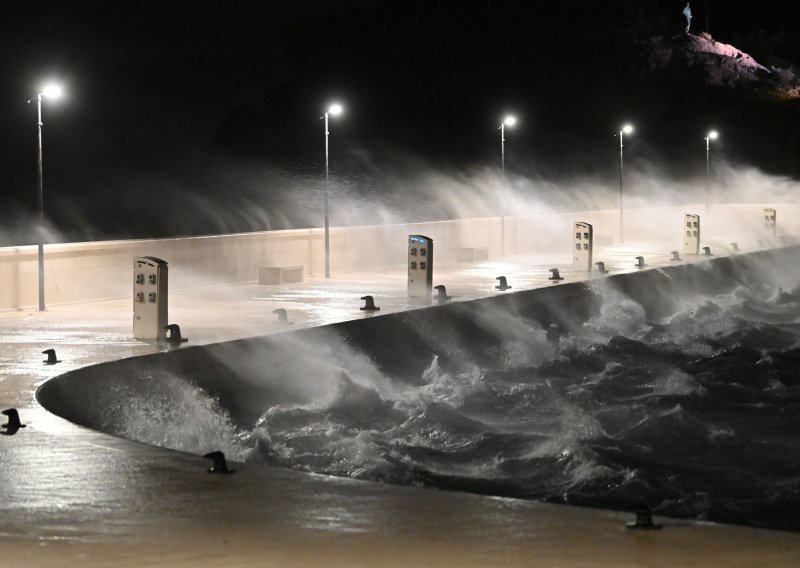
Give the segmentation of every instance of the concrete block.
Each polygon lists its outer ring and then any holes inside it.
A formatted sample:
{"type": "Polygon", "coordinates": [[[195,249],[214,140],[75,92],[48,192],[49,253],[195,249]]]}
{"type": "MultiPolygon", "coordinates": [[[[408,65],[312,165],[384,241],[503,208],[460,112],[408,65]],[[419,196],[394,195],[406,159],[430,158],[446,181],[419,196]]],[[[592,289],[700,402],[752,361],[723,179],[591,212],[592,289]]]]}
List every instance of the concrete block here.
{"type": "Polygon", "coordinates": [[[304,276],[304,268],[301,264],[297,266],[282,266],[278,267],[268,266],[259,268],[259,284],[266,285],[271,285],[287,283],[303,282],[304,276]]]}
{"type": "Polygon", "coordinates": [[[472,262],[488,260],[489,256],[488,247],[459,247],[457,253],[457,258],[458,262],[472,262]]]}

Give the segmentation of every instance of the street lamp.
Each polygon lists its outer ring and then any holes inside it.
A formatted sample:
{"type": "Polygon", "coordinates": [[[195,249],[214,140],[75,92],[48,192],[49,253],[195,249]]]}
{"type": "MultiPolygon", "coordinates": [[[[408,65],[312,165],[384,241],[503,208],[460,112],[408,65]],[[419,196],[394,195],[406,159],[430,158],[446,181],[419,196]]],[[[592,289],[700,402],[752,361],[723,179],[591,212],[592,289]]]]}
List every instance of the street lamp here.
{"type": "Polygon", "coordinates": [[[623,234],[623,142],[624,134],[631,134],[633,131],[633,127],[629,124],[625,124],[621,129],[619,133],[620,149],[619,183],[619,226],[620,242],[622,243],[624,239],[623,234]]]}
{"type": "Polygon", "coordinates": [[[710,180],[710,141],[718,138],[718,133],[712,129],[705,138],[706,144],[706,204],[705,213],[708,217],[709,209],[710,180]]]}
{"type": "Polygon", "coordinates": [[[39,217],[38,238],[38,295],[39,311],[46,311],[45,300],[44,269],[44,211],[43,188],[43,171],[42,118],[42,98],[57,99],[62,95],[62,89],[59,85],[53,84],[47,84],[37,95],[37,101],[38,119],[37,123],[38,133],[37,178],[37,186],[38,188],[37,199],[39,217]]]}
{"type": "Polygon", "coordinates": [[[340,115],[343,111],[342,105],[337,103],[332,103],[322,117],[324,120],[325,142],[325,166],[326,180],[324,198],[324,250],[325,278],[330,278],[330,254],[329,231],[329,145],[328,141],[329,135],[328,122],[329,116],[335,116],[340,115]]]}
{"type": "MultiPolygon", "coordinates": [[[[516,123],[516,118],[511,115],[507,115],[500,124],[499,129],[501,133],[501,171],[503,180],[505,180],[505,140],[504,135],[506,126],[513,127],[516,123]]],[[[500,217],[501,223],[501,256],[505,256],[505,220],[504,211],[501,198],[501,213],[500,217]]]]}
{"type": "Polygon", "coordinates": [[[503,178],[505,178],[505,143],[504,132],[506,126],[513,127],[516,123],[516,119],[513,115],[509,115],[504,118],[500,125],[499,129],[501,132],[501,169],[503,178]]]}

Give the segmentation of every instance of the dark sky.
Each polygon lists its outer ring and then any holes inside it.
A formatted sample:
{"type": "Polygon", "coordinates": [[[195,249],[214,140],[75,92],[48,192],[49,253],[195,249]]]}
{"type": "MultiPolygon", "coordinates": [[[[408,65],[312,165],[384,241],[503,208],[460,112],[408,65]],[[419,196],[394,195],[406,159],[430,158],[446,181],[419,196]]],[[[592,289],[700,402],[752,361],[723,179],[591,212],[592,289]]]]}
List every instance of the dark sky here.
{"type": "MultiPolygon", "coordinates": [[[[258,102],[264,90],[282,80],[285,71],[280,56],[282,30],[296,18],[329,10],[337,2],[311,1],[172,1],[132,0],[24,1],[11,0],[0,5],[2,86],[3,122],[12,132],[24,134],[21,126],[34,120],[35,109],[26,103],[44,79],[54,77],[63,82],[69,98],[47,107],[47,135],[68,143],[75,152],[87,151],[85,167],[91,167],[99,152],[104,160],[126,162],[131,154],[153,156],[147,146],[202,143],[230,108],[249,102],[258,102]]],[[[16,154],[20,148],[6,140],[2,142],[3,156],[16,154]]]]}
{"type": "MultiPolygon", "coordinates": [[[[635,47],[619,41],[631,32],[679,33],[683,2],[618,0],[605,2],[481,0],[272,0],[227,2],[196,0],[115,0],[35,1],[6,0],[0,4],[0,188],[6,226],[35,206],[35,104],[26,104],[44,79],[53,77],[63,81],[68,96],[45,107],[45,179],[55,213],[70,203],[107,203],[109,191],[121,191],[120,179],[138,176],[177,177],[191,185],[198,160],[206,165],[210,155],[292,163],[292,169],[312,161],[319,174],[319,114],[329,95],[343,95],[348,101],[348,119],[337,126],[337,132],[353,155],[365,148],[416,152],[444,165],[479,161],[494,152],[496,120],[508,108],[515,108],[528,127],[515,133],[517,144],[554,169],[565,167],[556,159],[570,149],[590,155],[630,108],[642,114],[649,110],[644,87],[628,88],[631,78],[622,67],[635,47]]],[[[745,6],[705,1],[693,3],[696,29],[704,27],[707,12],[714,37],[781,62],[800,62],[799,21],[797,2],[750,3],[745,6]]]]}
{"type": "MultiPolygon", "coordinates": [[[[28,223],[26,215],[36,209],[36,104],[27,104],[46,79],[53,78],[63,83],[67,96],[57,102],[44,102],[44,132],[46,208],[54,223],[64,226],[71,216],[91,216],[98,205],[108,206],[109,198],[127,191],[122,180],[174,178],[191,185],[191,171],[231,109],[260,104],[263,93],[286,79],[286,66],[281,54],[286,27],[299,18],[327,14],[343,2],[318,0],[239,0],[232,2],[197,0],[80,0],[67,2],[55,0],[11,0],[0,3],[0,105],[7,111],[0,114],[0,205],[4,210],[0,231],[28,223]]],[[[119,211],[102,212],[102,218],[119,218],[119,211]]]]}

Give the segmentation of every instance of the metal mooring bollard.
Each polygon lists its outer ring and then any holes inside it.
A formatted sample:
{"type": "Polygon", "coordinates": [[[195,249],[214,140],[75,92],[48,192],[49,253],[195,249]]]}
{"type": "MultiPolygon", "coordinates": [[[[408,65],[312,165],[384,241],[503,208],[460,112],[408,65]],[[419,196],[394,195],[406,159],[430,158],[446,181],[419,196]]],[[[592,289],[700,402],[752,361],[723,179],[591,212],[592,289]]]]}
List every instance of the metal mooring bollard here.
{"type": "Polygon", "coordinates": [[[433,288],[437,290],[437,294],[436,299],[439,304],[443,304],[452,298],[447,295],[445,285],[438,285],[433,288]]]}
{"type": "Polygon", "coordinates": [[[495,289],[500,291],[504,291],[511,288],[512,287],[507,284],[507,280],[505,276],[500,276],[495,279],[498,281],[498,285],[494,287],[496,288],[495,289]]]}
{"type": "Polygon", "coordinates": [[[373,296],[369,295],[361,297],[361,300],[365,301],[365,305],[359,309],[365,311],[378,311],[381,309],[375,306],[373,296]]]}
{"type": "Polygon", "coordinates": [[[221,474],[228,474],[235,473],[235,471],[228,468],[224,453],[221,451],[213,451],[203,455],[204,458],[213,460],[213,464],[207,471],[208,473],[221,474]]]}
{"type": "Polygon", "coordinates": [[[276,323],[286,325],[293,325],[293,322],[289,322],[286,309],[282,308],[279,308],[272,311],[277,317],[276,323]]]}
{"type": "Polygon", "coordinates": [[[180,327],[178,324],[170,324],[164,327],[168,332],[166,340],[169,344],[174,345],[180,345],[180,344],[188,341],[188,338],[182,337],[180,327]]]}
{"type": "Polygon", "coordinates": [[[636,515],[636,519],[634,523],[627,523],[626,527],[630,529],[645,530],[657,530],[662,528],[662,526],[653,523],[652,518],[652,514],[650,510],[647,506],[642,504],[633,509],[636,515]]]}
{"type": "Polygon", "coordinates": [[[43,351],[42,354],[45,354],[49,357],[45,360],[43,362],[48,365],[54,365],[61,362],[61,360],[57,360],[56,350],[51,348],[43,351]]]}

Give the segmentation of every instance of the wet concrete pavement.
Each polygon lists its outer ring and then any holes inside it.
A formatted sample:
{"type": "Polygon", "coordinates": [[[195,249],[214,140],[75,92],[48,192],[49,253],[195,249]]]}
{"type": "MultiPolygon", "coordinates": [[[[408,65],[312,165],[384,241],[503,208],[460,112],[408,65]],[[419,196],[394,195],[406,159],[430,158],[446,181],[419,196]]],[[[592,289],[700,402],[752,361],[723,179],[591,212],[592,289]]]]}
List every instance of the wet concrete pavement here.
{"type": "MultiPolygon", "coordinates": [[[[796,534],[656,518],[666,527],[660,531],[630,531],[624,527],[633,515],[410,487],[400,487],[238,464],[233,475],[208,475],[209,462],[200,457],[119,439],[70,424],[39,407],[34,395],[37,386],[61,373],[96,363],[154,352],[158,347],[132,339],[130,298],[47,308],[47,312],[24,311],[0,313],[0,407],[17,407],[26,426],[13,436],[0,436],[0,567],[67,566],[549,566],[800,566],[800,541],[796,534]],[[61,363],[48,367],[40,351],[55,347],[61,363]]],[[[405,298],[405,274],[400,270],[338,275],[331,279],[308,279],[301,285],[259,286],[255,284],[170,292],[170,322],[180,324],[190,346],[371,316],[359,310],[362,295],[372,294],[382,313],[418,308],[405,298]],[[294,326],[278,325],[273,309],[285,308],[294,326]]],[[[548,267],[567,265],[569,257],[537,257],[445,267],[433,284],[445,284],[454,302],[495,294],[496,276],[507,275],[512,291],[550,285],[548,267]]],[[[611,272],[636,270],[633,249],[614,249],[602,253],[611,272]]],[[[667,253],[648,254],[649,266],[670,263],[667,253]]],[[[567,282],[589,276],[562,270],[567,282]]]]}

